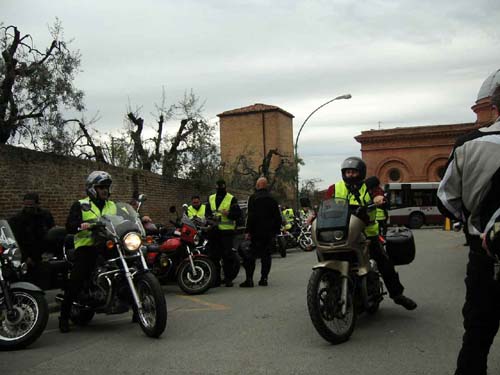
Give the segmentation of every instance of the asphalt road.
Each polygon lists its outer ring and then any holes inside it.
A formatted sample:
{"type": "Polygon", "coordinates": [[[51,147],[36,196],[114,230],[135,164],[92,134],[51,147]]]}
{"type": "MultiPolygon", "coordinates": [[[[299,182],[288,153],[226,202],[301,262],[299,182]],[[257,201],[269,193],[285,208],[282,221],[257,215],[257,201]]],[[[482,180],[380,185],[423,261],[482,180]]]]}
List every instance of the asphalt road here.
{"type": "MultiPolygon", "coordinates": [[[[415,311],[407,311],[387,298],[383,301],[379,312],[375,316],[360,315],[354,333],[348,342],[334,347],[322,339],[315,330],[309,318],[306,303],[306,285],[316,258],[315,254],[292,249],[286,258],[275,257],[268,286],[243,289],[236,286],[244,277],[242,269],[233,288],[219,287],[199,296],[186,296],[174,285],[165,287],[169,313],[167,329],[161,339],[151,339],[145,336],[137,325],[130,322],[131,314],[108,316],[98,315],[88,327],[76,328],[69,334],[60,334],[57,329],[57,313],[51,314],[48,326],[41,338],[26,350],[0,353],[0,371],[1,375],[20,374],[294,374],[436,374],[453,374],[463,331],[461,313],[464,296],[464,277],[467,253],[462,234],[434,229],[416,230],[417,256],[412,265],[399,267],[400,277],[406,288],[405,293],[416,300],[419,306],[415,311]]],[[[497,341],[492,348],[489,363],[490,373],[500,373],[500,348],[497,341]]]]}

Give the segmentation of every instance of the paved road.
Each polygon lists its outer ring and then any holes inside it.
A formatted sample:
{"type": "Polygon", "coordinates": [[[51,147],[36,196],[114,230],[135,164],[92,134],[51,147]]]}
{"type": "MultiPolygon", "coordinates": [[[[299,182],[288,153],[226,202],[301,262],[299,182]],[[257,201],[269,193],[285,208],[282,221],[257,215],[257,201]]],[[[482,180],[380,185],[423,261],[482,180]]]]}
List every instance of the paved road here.
{"type": "MultiPolygon", "coordinates": [[[[52,314],[47,329],[40,339],[28,349],[16,352],[0,353],[0,371],[1,375],[20,374],[293,374],[434,374],[452,374],[462,335],[460,311],[464,296],[463,280],[467,253],[461,233],[447,232],[437,229],[416,230],[417,257],[413,265],[400,267],[399,272],[407,294],[419,303],[417,310],[409,312],[386,299],[375,316],[361,315],[351,340],[339,346],[332,346],[318,335],[310,322],[306,305],[306,286],[316,254],[292,250],[286,258],[274,257],[270,286],[247,289],[223,287],[211,290],[205,295],[193,297],[182,295],[176,286],[165,287],[169,313],[167,332],[158,340],[145,337],[137,325],[130,323],[130,315],[98,316],[89,327],[75,329],[64,336],[57,331],[57,314],[52,314]]],[[[492,374],[500,372],[499,343],[492,348],[489,365],[492,374]]],[[[242,272],[236,281],[241,282],[244,277],[242,272]]]]}

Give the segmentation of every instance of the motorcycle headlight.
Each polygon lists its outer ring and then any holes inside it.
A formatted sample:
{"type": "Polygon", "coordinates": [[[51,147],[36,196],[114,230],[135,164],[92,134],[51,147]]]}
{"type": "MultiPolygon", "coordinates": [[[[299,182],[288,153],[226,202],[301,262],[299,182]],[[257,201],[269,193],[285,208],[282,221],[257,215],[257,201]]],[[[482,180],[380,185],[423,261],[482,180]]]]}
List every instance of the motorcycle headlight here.
{"type": "Polygon", "coordinates": [[[123,243],[125,247],[128,251],[136,251],[140,248],[142,244],[142,240],[140,236],[136,233],[133,232],[126,234],[123,240],[123,243]]]}
{"type": "Polygon", "coordinates": [[[339,230],[335,231],[334,232],[334,239],[337,241],[339,241],[343,239],[344,237],[344,232],[339,230]]]}
{"type": "Polygon", "coordinates": [[[198,246],[200,242],[200,239],[198,234],[196,234],[193,239],[193,242],[195,246],[198,246]]]}

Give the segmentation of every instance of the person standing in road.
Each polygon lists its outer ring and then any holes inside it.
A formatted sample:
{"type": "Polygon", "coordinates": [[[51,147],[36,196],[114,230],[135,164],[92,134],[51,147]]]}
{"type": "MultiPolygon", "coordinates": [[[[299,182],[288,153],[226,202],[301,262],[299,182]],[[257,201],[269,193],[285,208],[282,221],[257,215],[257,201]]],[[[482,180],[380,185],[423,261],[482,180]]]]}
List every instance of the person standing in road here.
{"type": "Polygon", "coordinates": [[[218,222],[217,227],[212,230],[210,234],[210,242],[209,257],[213,260],[216,267],[214,286],[218,286],[222,283],[220,277],[221,271],[221,259],[223,263],[224,281],[226,287],[233,287],[232,273],[231,270],[234,266],[235,259],[232,254],[233,243],[235,234],[236,222],[242,214],[236,198],[231,194],[226,191],[226,182],[221,179],[216,182],[216,193],[209,196],[205,213],[207,218],[214,218],[218,222]]]}
{"type": "Polygon", "coordinates": [[[280,232],[281,222],[282,221],[278,203],[268,192],[268,180],[264,177],[260,177],[256,183],[256,192],[250,196],[248,203],[248,212],[246,228],[246,239],[251,241],[250,252],[245,254],[243,261],[243,265],[246,273],[246,279],[239,287],[254,287],[253,276],[255,270],[256,258],[261,258],[261,277],[259,283],[260,286],[268,286],[268,277],[271,267],[272,260],[271,251],[272,244],[276,234],[280,232]]]}
{"type": "Polygon", "coordinates": [[[27,279],[37,285],[41,285],[44,281],[40,279],[40,267],[43,252],[47,250],[47,233],[55,224],[53,217],[50,211],[41,207],[40,204],[39,194],[35,192],[24,194],[23,201],[23,209],[8,220],[20,247],[22,259],[28,267],[27,279]]]}
{"type": "MultiPolygon", "coordinates": [[[[487,359],[490,348],[499,328],[500,316],[500,284],[498,270],[500,266],[498,259],[489,255],[482,243],[481,234],[488,230],[488,223],[495,221],[495,212],[500,206],[500,85],[491,94],[491,111],[494,123],[488,127],[478,129],[458,138],[450,155],[443,178],[438,189],[438,206],[443,214],[451,219],[459,220],[465,224],[466,237],[470,248],[465,281],[466,289],[465,303],[462,310],[465,330],[461,349],[458,356],[455,375],[487,375],[487,359]]],[[[490,249],[494,252],[498,253],[498,249],[490,249]]]]}
{"type": "MultiPolygon", "coordinates": [[[[348,200],[351,207],[366,206],[373,202],[377,207],[383,205],[385,200],[382,189],[372,189],[373,198],[370,194],[364,181],[366,174],[366,165],[364,161],[357,157],[348,157],[341,165],[342,180],[333,185],[328,188],[325,198],[343,198],[348,200]]],[[[369,216],[369,224],[365,229],[365,235],[370,241],[370,256],[376,262],[390,296],[396,304],[400,305],[409,310],[413,310],[418,306],[415,302],[403,294],[404,288],[400,281],[399,277],[392,262],[379,241],[379,229],[375,217],[375,211],[369,216]]]]}

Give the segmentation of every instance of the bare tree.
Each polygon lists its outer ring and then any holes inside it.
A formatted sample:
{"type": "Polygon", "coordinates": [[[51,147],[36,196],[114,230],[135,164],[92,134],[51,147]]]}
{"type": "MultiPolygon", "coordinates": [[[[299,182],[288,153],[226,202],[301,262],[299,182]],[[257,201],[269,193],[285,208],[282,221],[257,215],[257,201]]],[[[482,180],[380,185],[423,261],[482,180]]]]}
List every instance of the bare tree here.
{"type": "MultiPolygon", "coordinates": [[[[80,112],[84,109],[83,100],[83,92],[74,87],[73,82],[80,65],[80,54],[69,50],[68,43],[63,40],[63,29],[58,19],[49,30],[53,39],[49,47],[44,51],[38,50],[34,45],[33,38],[28,34],[24,35],[13,25],[0,27],[0,46],[2,57],[0,61],[0,144],[5,144],[16,136],[19,143],[26,142],[38,147],[41,135],[53,126],[59,127],[58,132],[62,132],[62,110],[73,109],[80,112]]],[[[51,140],[46,136],[45,143],[51,140]]]]}
{"type": "Polygon", "coordinates": [[[192,91],[186,94],[178,103],[167,106],[165,93],[163,89],[161,105],[156,105],[157,114],[153,115],[157,118],[157,126],[155,130],[155,136],[149,139],[143,137],[145,125],[144,120],[139,114],[141,110],[129,111],[127,117],[132,126],[129,132],[133,145],[133,154],[140,168],[152,171],[160,171],[166,178],[183,177],[192,179],[201,183],[208,176],[215,174],[219,166],[218,150],[214,138],[214,126],[204,119],[202,114],[204,105],[192,91]],[[164,134],[167,122],[175,118],[180,118],[179,126],[173,135],[164,134]]]}
{"type": "Polygon", "coordinates": [[[261,164],[256,168],[251,161],[251,152],[246,151],[238,156],[232,165],[228,175],[228,179],[233,187],[246,190],[252,190],[257,179],[261,176],[267,177],[269,184],[269,189],[280,195],[287,195],[287,190],[295,180],[295,165],[291,163],[286,154],[281,153],[278,149],[271,149],[264,157],[261,164]],[[274,157],[280,157],[278,164],[272,169],[271,165],[274,157]]]}

